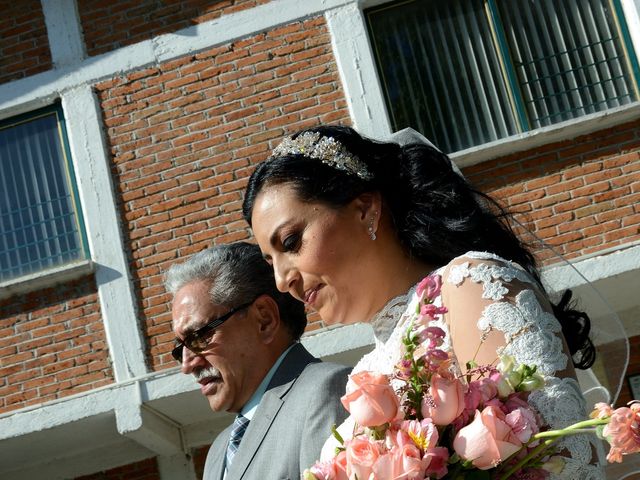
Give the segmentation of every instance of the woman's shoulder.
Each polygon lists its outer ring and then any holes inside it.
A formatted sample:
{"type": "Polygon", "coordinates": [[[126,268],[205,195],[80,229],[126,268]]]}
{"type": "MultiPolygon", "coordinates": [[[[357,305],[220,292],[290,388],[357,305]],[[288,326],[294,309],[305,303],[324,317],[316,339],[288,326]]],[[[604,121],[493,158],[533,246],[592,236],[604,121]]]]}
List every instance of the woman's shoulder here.
{"type": "Polygon", "coordinates": [[[458,290],[458,287],[476,285],[480,285],[482,289],[482,297],[488,299],[501,300],[509,289],[508,285],[515,281],[523,286],[536,287],[537,283],[533,276],[518,264],[493,253],[485,252],[470,251],[453,259],[445,266],[440,269],[437,273],[441,275],[444,290],[458,290]]]}

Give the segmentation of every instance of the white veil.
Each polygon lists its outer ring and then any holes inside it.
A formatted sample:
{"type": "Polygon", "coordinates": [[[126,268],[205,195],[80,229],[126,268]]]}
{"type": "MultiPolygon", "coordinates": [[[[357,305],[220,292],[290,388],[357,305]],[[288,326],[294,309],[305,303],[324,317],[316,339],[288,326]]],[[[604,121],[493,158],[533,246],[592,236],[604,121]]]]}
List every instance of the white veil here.
{"type": "MultiPolygon", "coordinates": [[[[596,349],[596,360],[591,369],[575,371],[589,409],[595,402],[615,403],[623,384],[630,354],[628,337],[620,319],[603,294],[570,262],[516,219],[512,217],[522,240],[535,250],[544,249],[550,251],[558,262],[551,267],[542,269],[543,285],[553,299],[567,288],[554,282],[555,277],[546,273],[558,267],[569,269],[571,285],[579,285],[580,294],[573,288],[573,298],[579,310],[582,305],[588,305],[586,313],[590,316],[591,322],[590,337],[596,349]]],[[[406,128],[391,135],[387,140],[402,145],[414,143],[422,143],[437,149],[429,140],[413,129],[406,128]]],[[[454,169],[460,176],[464,176],[455,163],[451,162],[454,169]]]]}

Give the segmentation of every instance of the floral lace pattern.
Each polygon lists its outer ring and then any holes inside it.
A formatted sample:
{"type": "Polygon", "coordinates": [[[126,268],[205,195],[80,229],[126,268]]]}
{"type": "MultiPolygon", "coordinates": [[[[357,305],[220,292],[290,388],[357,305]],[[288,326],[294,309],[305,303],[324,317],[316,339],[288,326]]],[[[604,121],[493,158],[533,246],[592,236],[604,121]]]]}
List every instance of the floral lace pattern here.
{"type": "MultiPolygon", "coordinates": [[[[507,343],[502,352],[514,356],[518,362],[538,366],[539,371],[545,376],[545,388],[532,394],[529,399],[552,428],[561,428],[586,417],[584,400],[576,380],[555,378],[555,373],[566,368],[568,359],[563,350],[559,323],[553,315],[543,309],[534,292],[536,281],[519,266],[490,253],[470,252],[453,262],[444,281],[458,286],[468,279],[483,286],[482,298],[493,301],[483,309],[476,323],[481,333],[494,329],[503,332],[507,343]],[[513,300],[504,298],[510,293],[510,283],[515,279],[533,289],[521,288],[513,300]]],[[[374,370],[383,373],[391,373],[395,364],[399,359],[401,337],[406,330],[408,320],[416,309],[415,286],[406,295],[394,298],[373,320],[376,348],[360,360],[353,371],[374,370]]],[[[580,478],[584,480],[601,480],[605,477],[601,467],[590,465],[593,448],[602,450],[599,441],[578,435],[566,438],[560,445],[568,452],[565,469],[561,475],[551,475],[551,479],[560,480],[580,478]]],[[[448,325],[437,325],[445,329],[447,336],[445,347],[451,348],[448,325]]],[[[435,302],[441,306],[441,298],[435,302]]],[[[446,269],[440,269],[437,273],[442,273],[446,269]]]]}
{"type": "Polygon", "coordinates": [[[523,290],[516,295],[515,303],[503,302],[496,302],[489,305],[483,310],[482,315],[477,324],[480,331],[485,332],[491,329],[497,329],[503,333],[507,344],[502,352],[515,357],[521,363],[532,365],[538,365],[538,370],[545,375],[551,375],[566,368],[568,360],[562,349],[562,339],[557,335],[561,330],[560,324],[552,314],[543,310],[532,290],[523,290]]]}
{"type": "Polygon", "coordinates": [[[483,284],[483,293],[482,298],[497,301],[502,300],[509,290],[503,285],[502,281],[506,282],[510,282],[516,279],[526,283],[533,283],[531,276],[514,264],[491,254],[485,254],[477,252],[469,252],[466,257],[477,259],[489,259],[502,262],[505,265],[490,265],[482,263],[475,266],[470,267],[470,262],[464,262],[451,267],[447,281],[455,285],[460,285],[465,279],[470,277],[473,282],[483,284]]]}

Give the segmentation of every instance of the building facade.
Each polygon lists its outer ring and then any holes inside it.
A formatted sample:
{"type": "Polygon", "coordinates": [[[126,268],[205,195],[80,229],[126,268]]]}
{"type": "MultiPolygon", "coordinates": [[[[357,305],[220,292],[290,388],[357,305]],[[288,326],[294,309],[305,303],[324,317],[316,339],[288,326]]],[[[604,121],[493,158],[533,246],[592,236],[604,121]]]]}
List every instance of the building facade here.
{"type": "MultiPolygon", "coordinates": [[[[640,363],[640,0],[573,0],[553,2],[491,0],[413,1],[353,0],[26,0],[3,3],[4,20],[0,20],[0,443],[0,479],[200,479],[206,448],[231,417],[213,413],[191,379],[180,374],[170,354],[173,341],[169,303],[162,281],[168,266],[210,245],[252,238],[239,210],[247,177],[284,135],[315,124],[345,124],[378,139],[408,125],[418,129],[448,153],[472,182],[517,213],[522,233],[531,230],[546,282],[554,292],[572,287],[591,316],[610,320],[612,308],[625,326],[632,356],[618,403],[629,401],[640,363]],[[561,261],[556,252],[571,260],[583,276],[561,261]],[[594,285],[611,307],[607,307],[590,285],[594,285]]],[[[302,342],[317,356],[350,364],[372,346],[372,333],[363,325],[327,329],[313,316],[302,342]]],[[[639,465],[611,466],[609,478],[620,478],[639,465]]],[[[624,359],[622,350],[602,350],[624,359]]]]}

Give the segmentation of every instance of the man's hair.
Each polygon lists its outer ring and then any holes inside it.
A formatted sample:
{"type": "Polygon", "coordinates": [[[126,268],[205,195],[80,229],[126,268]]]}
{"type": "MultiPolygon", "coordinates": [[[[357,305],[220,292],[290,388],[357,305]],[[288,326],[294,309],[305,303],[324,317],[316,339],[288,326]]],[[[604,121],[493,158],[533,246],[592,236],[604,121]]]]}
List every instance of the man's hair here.
{"type": "Polygon", "coordinates": [[[186,284],[201,280],[211,282],[211,287],[209,291],[210,299],[213,304],[233,308],[245,303],[251,302],[261,295],[266,294],[273,298],[277,304],[281,320],[294,340],[299,340],[307,324],[307,320],[303,304],[289,295],[278,291],[275,282],[273,270],[264,259],[258,246],[243,241],[231,244],[214,246],[195,254],[183,263],[171,265],[165,276],[165,286],[167,291],[174,295],[186,284]]]}

